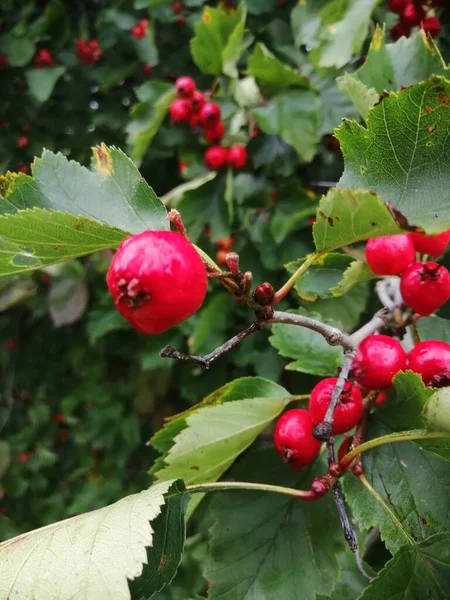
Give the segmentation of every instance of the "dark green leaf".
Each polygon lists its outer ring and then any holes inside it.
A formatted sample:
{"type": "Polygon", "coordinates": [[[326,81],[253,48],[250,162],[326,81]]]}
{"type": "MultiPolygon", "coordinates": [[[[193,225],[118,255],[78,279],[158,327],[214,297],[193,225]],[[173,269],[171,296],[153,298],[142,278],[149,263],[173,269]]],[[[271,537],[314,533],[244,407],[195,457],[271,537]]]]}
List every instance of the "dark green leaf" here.
{"type": "Polygon", "coordinates": [[[419,337],[421,341],[434,340],[439,340],[450,344],[450,320],[441,318],[436,316],[432,316],[428,317],[424,317],[418,320],[416,325],[419,337]]]}
{"type": "Polygon", "coordinates": [[[49,99],[58,80],[65,71],[65,67],[50,67],[52,68],[38,69],[27,71],[26,75],[30,91],[31,94],[40,102],[45,102],[49,99]]]}
{"type": "Polygon", "coordinates": [[[228,293],[220,293],[213,298],[201,312],[193,332],[189,339],[189,351],[193,354],[205,354],[212,351],[226,341],[229,321],[231,313],[236,309],[233,300],[228,293]]]}
{"type": "MultiPolygon", "coordinates": [[[[312,265],[296,283],[295,287],[301,298],[311,301],[315,301],[318,297],[327,298],[333,297],[332,288],[338,285],[341,281],[345,272],[353,260],[350,256],[344,254],[330,253],[325,256],[321,261],[312,265]]],[[[289,273],[293,273],[304,263],[304,259],[287,264],[286,267],[289,273]]]]}
{"type": "Polygon", "coordinates": [[[362,282],[369,281],[377,278],[368,265],[368,264],[359,260],[354,260],[344,272],[343,276],[339,283],[335,287],[330,290],[331,294],[335,297],[339,297],[345,294],[356,285],[362,282]]]}

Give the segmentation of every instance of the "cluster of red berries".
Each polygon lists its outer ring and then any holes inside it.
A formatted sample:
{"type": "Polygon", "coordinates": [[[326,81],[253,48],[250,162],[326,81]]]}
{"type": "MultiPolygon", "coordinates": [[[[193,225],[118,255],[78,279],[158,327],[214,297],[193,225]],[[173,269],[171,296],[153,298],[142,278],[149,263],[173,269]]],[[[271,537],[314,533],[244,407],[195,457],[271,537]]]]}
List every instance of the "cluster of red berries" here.
{"type": "Polygon", "coordinates": [[[83,64],[94,64],[98,62],[103,55],[103,51],[100,47],[98,42],[96,39],[88,40],[88,41],[79,38],[76,42],[76,52],[77,56],[83,64]]]}
{"type": "Polygon", "coordinates": [[[415,262],[416,251],[434,257],[440,256],[448,246],[450,239],[450,230],[435,236],[429,236],[418,233],[408,233],[374,238],[368,241],[365,252],[367,262],[374,273],[378,275],[401,275],[400,290],[405,304],[420,316],[426,316],[431,314],[450,299],[450,273],[445,267],[433,261],[415,262]]]}
{"type": "Polygon", "coordinates": [[[53,67],[54,63],[53,59],[49,50],[45,49],[41,49],[36,55],[33,60],[34,65],[35,69],[39,69],[49,67],[53,67]]]}
{"type": "Polygon", "coordinates": [[[205,164],[209,169],[218,170],[227,165],[233,169],[240,169],[244,167],[247,161],[247,149],[241,145],[235,145],[230,148],[219,145],[226,133],[226,129],[221,117],[221,109],[216,103],[207,101],[205,95],[196,89],[195,81],[191,77],[181,76],[174,83],[179,97],[173,101],[169,109],[172,124],[183,123],[188,123],[193,130],[201,130],[206,141],[211,145],[205,152],[204,158],[205,164]]]}
{"type": "Polygon", "coordinates": [[[145,38],[149,21],[146,19],[141,19],[131,30],[131,34],[134,38],[138,39],[142,39],[145,38]]]}
{"type": "Polygon", "coordinates": [[[409,37],[412,27],[419,26],[427,33],[433,37],[435,37],[439,34],[441,27],[440,21],[435,15],[427,16],[428,10],[434,6],[444,6],[448,4],[448,0],[430,0],[429,2],[417,0],[388,0],[388,6],[389,10],[399,15],[399,19],[392,27],[390,33],[391,37],[394,41],[398,40],[401,36],[409,37]]]}

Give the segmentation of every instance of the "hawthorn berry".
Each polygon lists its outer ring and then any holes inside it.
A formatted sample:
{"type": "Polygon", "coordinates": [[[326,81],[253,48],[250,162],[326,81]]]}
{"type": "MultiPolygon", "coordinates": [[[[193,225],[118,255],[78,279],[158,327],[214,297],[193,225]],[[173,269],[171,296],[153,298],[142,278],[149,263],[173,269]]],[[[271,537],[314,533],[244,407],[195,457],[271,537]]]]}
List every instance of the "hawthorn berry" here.
{"type": "Polygon", "coordinates": [[[196,112],[200,111],[201,108],[205,105],[206,101],[204,94],[200,92],[197,90],[195,90],[191,98],[191,101],[193,109],[196,112]]]}
{"type": "Polygon", "coordinates": [[[94,39],[87,42],[83,39],[78,39],[76,42],[76,52],[78,57],[83,64],[95,64],[100,59],[103,54],[103,50],[100,48],[98,41],[94,39]]]}
{"type": "Polygon", "coordinates": [[[114,256],[107,275],[107,285],[119,312],[138,330],[146,334],[158,334],[184,321],[197,311],[203,303],[207,289],[207,273],[202,260],[192,244],[179,233],[171,231],[145,231],[123,240],[114,256]]]}
{"type": "Polygon", "coordinates": [[[272,285],[268,281],[258,285],[255,290],[253,295],[256,302],[261,305],[266,305],[270,303],[275,295],[275,291],[272,285]]]}
{"type": "Polygon", "coordinates": [[[352,472],[356,477],[359,477],[364,474],[364,468],[362,464],[363,463],[358,463],[353,467],[352,472]]]}
{"type": "Polygon", "coordinates": [[[212,170],[218,170],[227,164],[228,158],[228,149],[222,146],[211,146],[205,151],[204,158],[205,163],[206,167],[212,170]]]}
{"type": "Polygon", "coordinates": [[[28,453],[22,452],[18,454],[18,458],[19,462],[24,463],[28,461],[30,457],[30,456],[28,453]]]}
{"type": "Polygon", "coordinates": [[[172,12],[177,15],[181,13],[183,10],[183,2],[179,1],[177,2],[173,2],[172,7],[172,12]]]}
{"type": "MultiPolygon", "coordinates": [[[[349,382],[346,382],[338,404],[334,413],[333,424],[333,433],[336,434],[344,433],[352,429],[359,421],[363,414],[364,408],[360,389],[356,386],[349,382]]],[[[317,384],[313,389],[310,396],[309,411],[314,424],[322,423],[324,419],[332,394],[337,382],[337,378],[326,378],[317,384]]]]}
{"type": "Polygon", "coordinates": [[[8,338],[10,339],[5,340],[3,344],[4,349],[11,351],[16,349],[16,345],[15,341],[11,338],[8,338]]]}
{"type": "Polygon", "coordinates": [[[223,138],[225,134],[225,127],[224,122],[220,121],[213,125],[205,127],[204,132],[204,136],[207,142],[211,143],[211,144],[220,142],[223,138]]]}
{"type": "Polygon", "coordinates": [[[383,404],[387,400],[388,396],[388,394],[384,391],[380,391],[377,396],[375,400],[375,406],[379,406],[383,404]]]}
{"type": "Polygon", "coordinates": [[[178,26],[183,27],[184,27],[186,23],[186,19],[185,19],[184,15],[182,15],[178,17],[177,22],[178,26]]]}
{"type": "Polygon", "coordinates": [[[388,9],[392,12],[396,13],[400,15],[403,14],[404,11],[411,1],[412,0],[388,0],[388,9]]]}
{"type": "Polygon", "coordinates": [[[178,166],[179,172],[183,175],[186,171],[187,170],[189,165],[188,161],[179,161],[178,166]]]}
{"type": "Polygon", "coordinates": [[[421,23],[421,28],[433,38],[438,36],[440,32],[441,28],[441,24],[440,20],[436,17],[429,17],[424,19],[421,23]]]}
{"type": "Polygon", "coordinates": [[[181,76],[175,81],[175,85],[177,92],[180,97],[185,98],[191,99],[196,91],[196,86],[195,82],[191,77],[185,76],[181,76]]]}
{"type": "Polygon", "coordinates": [[[152,74],[153,68],[150,64],[145,64],[142,66],[142,70],[144,74],[148,76],[152,74]]]}
{"type": "Polygon", "coordinates": [[[364,340],[359,344],[355,358],[352,364],[352,370],[354,378],[362,387],[369,389],[386,389],[391,387],[395,375],[400,371],[405,370],[407,363],[407,356],[405,351],[398,341],[386,335],[371,335],[364,340]]]}
{"type": "Polygon", "coordinates": [[[200,108],[200,116],[202,124],[205,127],[211,126],[215,124],[220,121],[221,115],[221,111],[220,107],[216,104],[211,102],[207,102],[200,108]]]}
{"type": "Polygon", "coordinates": [[[390,30],[390,37],[394,42],[398,40],[402,37],[409,37],[411,31],[411,27],[406,23],[402,21],[399,21],[393,25],[390,30]]]}
{"type": "Polygon", "coordinates": [[[1,53],[0,54],[0,70],[1,70],[5,69],[8,65],[8,58],[5,54],[1,53]]]}
{"type": "Polygon", "coordinates": [[[54,62],[50,52],[46,49],[41,49],[38,53],[33,59],[34,65],[36,69],[40,69],[44,67],[49,67],[53,66],[54,62]]]}
{"type": "Polygon", "coordinates": [[[240,169],[244,167],[247,161],[247,151],[245,147],[240,145],[236,145],[229,148],[228,158],[228,162],[229,166],[233,169],[240,169]]]}
{"type": "Polygon", "coordinates": [[[141,19],[131,30],[131,35],[137,39],[143,39],[146,35],[148,23],[148,19],[141,19]]]}
{"type": "Polygon", "coordinates": [[[18,148],[24,148],[29,145],[29,140],[26,136],[23,136],[19,137],[16,144],[18,148]]]}
{"type": "Polygon", "coordinates": [[[409,368],[416,373],[420,374],[425,384],[428,385],[434,383],[436,378],[436,383],[439,383],[438,378],[442,376],[450,375],[450,345],[442,341],[432,340],[417,343],[409,353],[409,368]]]}
{"type": "Polygon", "coordinates": [[[25,164],[23,164],[19,166],[18,171],[25,174],[28,173],[28,166],[25,164]]]}
{"type": "Polygon", "coordinates": [[[374,273],[378,275],[396,275],[404,271],[415,259],[415,250],[413,242],[409,234],[397,234],[395,235],[379,237],[368,240],[365,250],[365,255],[367,262],[374,273]]]}
{"type": "Polygon", "coordinates": [[[229,253],[228,251],[224,250],[219,250],[216,254],[216,263],[220,265],[225,265],[227,264],[227,260],[226,260],[229,253]]]}
{"type": "Polygon", "coordinates": [[[282,457],[284,462],[296,469],[306,466],[315,460],[320,450],[321,442],[315,438],[312,433],[313,425],[309,412],[303,409],[292,409],[287,411],[279,417],[275,426],[274,433],[274,443],[277,453],[282,457]]]}
{"type": "Polygon", "coordinates": [[[411,237],[416,250],[421,253],[436,257],[444,253],[450,241],[450,228],[449,230],[437,235],[431,236],[419,233],[412,233],[411,237]]]}
{"type": "Polygon", "coordinates": [[[405,23],[411,27],[419,25],[424,18],[425,17],[425,13],[421,6],[415,3],[411,2],[404,9],[402,14],[402,18],[405,23]]]}
{"type": "Polygon", "coordinates": [[[189,126],[193,129],[197,129],[201,127],[201,120],[199,114],[194,112],[190,117],[189,120],[189,126]]]}
{"type": "Polygon", "coordinates": [[[413,263],[402,275],[400,283],[400,290],[405,304],[415,312],[423,317],[431,314],[449,300],[450,296],[450,273],[445,267],[435,262],[413,263]]]}
{"type": "Polygon", "coordinates": [[[216,241],[216,247],[221,250],[230,251],[233,245],[234,239],[230,236],[226,237],[228,238],[221,238],[216,241]]]}
{"type": "Polygon", "coordinates": [[[169,113],[172,123],[176,123],[185,122],[189,120],[191,115],[192,108],[189,100],[182,98],[178,98],[173,101],[169,108],[169,113]]]}

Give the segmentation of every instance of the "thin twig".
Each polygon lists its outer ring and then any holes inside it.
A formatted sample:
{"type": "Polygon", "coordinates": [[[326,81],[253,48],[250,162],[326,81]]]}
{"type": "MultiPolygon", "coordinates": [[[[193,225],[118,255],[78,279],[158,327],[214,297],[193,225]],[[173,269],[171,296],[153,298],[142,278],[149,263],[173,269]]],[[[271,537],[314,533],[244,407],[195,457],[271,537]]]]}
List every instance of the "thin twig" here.
{"type": "Polygon", "coordinates": [[[371,335],[381,328],[386,324],[389,314],[388,309],[384,308],[377,312],[372,319],[358,330],[349,336],[350,341],[353,346],[356,347],[367,337],[371,335]]]}
{"type": "Polygon", "coordinates": [[[344,536],[352,552],[356,552],[358,549],[358,545],[356,537],[347,514],[344,500],[339,482],[337,482],[333,485],[332,489],[340,520],[342,528],[344,532],[344,536]]]}

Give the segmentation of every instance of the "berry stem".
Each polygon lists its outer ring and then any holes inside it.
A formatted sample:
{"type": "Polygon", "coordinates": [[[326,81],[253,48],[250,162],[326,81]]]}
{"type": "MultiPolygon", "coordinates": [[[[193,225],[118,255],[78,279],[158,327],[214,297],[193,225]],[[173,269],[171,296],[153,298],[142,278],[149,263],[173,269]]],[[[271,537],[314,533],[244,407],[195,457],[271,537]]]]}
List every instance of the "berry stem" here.
{"type": "Polygon", "coordinates": [[[305,261],[297,270],[279,290],[275,294],[270,304],[272,306],[278,304],[290,291],[294,286],[297,281],[308,269],[315,262],[320,258],[321,258],[322,254],[313,253],[308,256],[305,261]]]}
{"type": "Polygon", "coordinates": [[[334,499],[336,504],[342,528],[344,532],[344,536],[351,550],[355,553],[358,551],[358,543],[347,513],[344,500],[339,482],[336,482],[332,487],[334,499]]]}
{"type": "Polygon", "coordinates": [[[204,493],[218,491],[236,490],[247,491],[261,491],[281,494],[306,500],[312,500],[312,495],[310,490],[299,490],[292,488],[267,484],[243,482],[232,482],[226,481],[224,482],[203,483],[197,484],[190,484],[186,486],[186,490],[190,493],[204,493]]]}

